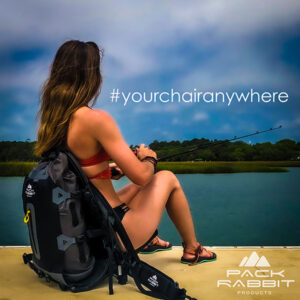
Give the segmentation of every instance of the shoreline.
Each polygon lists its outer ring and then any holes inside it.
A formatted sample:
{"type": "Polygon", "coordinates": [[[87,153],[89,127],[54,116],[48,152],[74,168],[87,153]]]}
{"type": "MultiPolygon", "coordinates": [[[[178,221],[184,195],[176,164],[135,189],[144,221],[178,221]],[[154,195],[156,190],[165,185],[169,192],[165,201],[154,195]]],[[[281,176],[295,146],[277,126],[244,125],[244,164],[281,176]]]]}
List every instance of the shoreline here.
{"type": "MultiPolygon", "coordinates": [[[[259,172],[288,172],[288,167],[300,167],[300,161],[200,161],[187,161],[183,162],[159,162],[157,166],[157,171],[164,170],[169,170],[177,174],[215,174],[259,172]]],[[[27,175],[38,162],[12,162],[0,162],[0,177],[14,177],[19,176],[19,177],[27,175]]]]}

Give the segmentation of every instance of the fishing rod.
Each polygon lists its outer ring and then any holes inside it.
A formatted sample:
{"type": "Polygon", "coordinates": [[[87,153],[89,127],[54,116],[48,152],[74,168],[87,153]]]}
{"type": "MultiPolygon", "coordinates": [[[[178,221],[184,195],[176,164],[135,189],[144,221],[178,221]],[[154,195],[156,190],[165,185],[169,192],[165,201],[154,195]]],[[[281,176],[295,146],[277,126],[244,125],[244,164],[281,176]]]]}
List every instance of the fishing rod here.
{"type": "MultiPolygon", "coordinates": [[[[253,133],[238,137],[235,136],[231,139],[229,139],[211,144],[211,142],[207,142],[194,147],[188,150],[165,156],[161,158],[158,158],[158,161],[161,161],[175,156],[182,155],[184,154],[193,152],[199,149],[202,149],[209,146],[213,146],[222,145],[228,143],[232,141],[239,140],[248,137],[253,136],[271,131],[277,130],[282,128],[282,125],[280,125],[280,126],[272,128],[266,129],[268,130],[257,131],[253,133]]],[[[116,176],[120,175],[120,172],[115,168],[111,168],[112,176],[116,176]]],[[[136,154],[137,153],[136,150],[134,150],[132,151],[136,154]]]]}
{"type": "Polygon", "coordinates": [[[171,158],[172,157],[189,153],[196,151],[196,150],[205,148],[208,146],[214,146],[221,145],[234,141],[242,139],[248,137],[257,135],[271,131],[277,130],[282,128],[282,125],[280,125],[280,126],[260,131],[257,131],[253,133],[248,134],[243,136],[237,137],[235,136],[231,139],[229,139],[211,144],[211,142],[207,142],[194,147],[188,150],[181,152],[176,153],[169,155],[163,157],[158,159],[159,161],[171,158]]]}

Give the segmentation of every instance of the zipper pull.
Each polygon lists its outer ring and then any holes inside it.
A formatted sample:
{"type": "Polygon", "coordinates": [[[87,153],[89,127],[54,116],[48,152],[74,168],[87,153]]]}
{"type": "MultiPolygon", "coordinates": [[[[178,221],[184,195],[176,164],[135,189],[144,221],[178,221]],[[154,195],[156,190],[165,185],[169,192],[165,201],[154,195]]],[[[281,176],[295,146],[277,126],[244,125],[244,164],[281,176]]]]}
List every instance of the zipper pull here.
{"type": "Polygon", "coordinates": [[[29,221],[29,216],[31,212],[30,209],[28,209],[24,218],[24,222],[26,225],[29,221]]]}

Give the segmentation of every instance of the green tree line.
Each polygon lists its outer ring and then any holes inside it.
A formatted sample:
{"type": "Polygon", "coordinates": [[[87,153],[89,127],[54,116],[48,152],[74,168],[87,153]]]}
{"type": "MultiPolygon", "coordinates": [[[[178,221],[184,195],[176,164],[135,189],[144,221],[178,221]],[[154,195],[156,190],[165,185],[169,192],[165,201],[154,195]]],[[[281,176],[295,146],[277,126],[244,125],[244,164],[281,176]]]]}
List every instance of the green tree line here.
{"type": "MultiPolygon", "coordinates": [[[[294,160],[300,160],[300,143],[290,139],[284,139],[274,143],[267,142],[263,143],[258,143],[253,145],[240,141],[227,143],[222,145],[218,145],[222,140],[210,140],[202,138],[202,139],[185,140],[181,142],[179,141],[160,141],[155,140],[149,145],[153,150],[157,152],[159,158],[186,151],[192,148],[199,147],[199,149],[193,152],[175,156],[166,161],[271,161],[294,160]],[[202,150],[201,145],[206,145],[202,150]]],[[[0,162],[15,161],[39,161],[39,157],[34,156],[33,151],[35,142],[30,142],[2,141],[0,144],[0,162]]]]}
{"type": "Polygon", "coordinates": [[[156,140],[149,145],[151,149],[157,152],[158,156],[162,158],[174,154],[182,152],[198,147],[200,148],[193,152],[179,155],[170,158],[166,161],[268,161],[291,160],[300,160],[300,143],[290,139],[283,139],[273,144],[269,142],[262,143],[258,143],[254,145],[248,144],[242,141],[230,142],[220,145],[222,141],[216,140],[211,141],[203,138],[201,139],[195,139],[181,142],[177,141],[163,142],[165,141],[160,142],[156,140]],[[201,149],[201,145],[203,145],[203,149],[201,149]]]}
{"type": "Polygon", "coordinates": [[[38,161],[39,157],[34,156],[33,151],[35,143],[36,142],[32,142],[26,141],[27,142],[17,141],[4,141],[0,142],[0,160],[1,162],[14,161],[27,161],[25,162],[34,161],[38,161]]]}

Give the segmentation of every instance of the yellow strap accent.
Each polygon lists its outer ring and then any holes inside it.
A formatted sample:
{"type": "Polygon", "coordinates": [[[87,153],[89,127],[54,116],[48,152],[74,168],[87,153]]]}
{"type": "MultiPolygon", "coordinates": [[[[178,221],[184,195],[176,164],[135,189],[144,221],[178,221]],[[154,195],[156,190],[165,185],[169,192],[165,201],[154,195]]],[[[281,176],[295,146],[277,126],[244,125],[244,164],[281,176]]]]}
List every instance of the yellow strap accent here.
{"type": "Polygon", "coordinates": [[[29,221],[29,215],[31,211],[29,210],[31,209],[28,209],[24,218],[24,222],[26,225],[29,221]]]}

